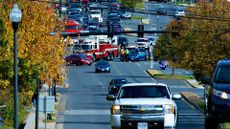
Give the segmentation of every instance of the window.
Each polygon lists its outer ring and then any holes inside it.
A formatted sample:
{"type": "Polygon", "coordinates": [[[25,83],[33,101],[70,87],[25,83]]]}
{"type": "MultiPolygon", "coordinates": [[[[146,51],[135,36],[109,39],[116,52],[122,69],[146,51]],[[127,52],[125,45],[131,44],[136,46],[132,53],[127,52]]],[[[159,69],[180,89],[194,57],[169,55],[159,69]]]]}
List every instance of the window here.
{"type": "Polygon", "coordinates": [[[123,87],[121,90],[120,95],[119,93],[118,98],[149,98],[162,97],[169,98],[169,95],[166,87],[164,86],[126,86],[128,87],[123,87]]]}
{"type": "Polygon", "coordinates": [[[214,82],[219,83],[230,83],[230,65],[223,65],[218,67],[214,78],[214,82]]]}

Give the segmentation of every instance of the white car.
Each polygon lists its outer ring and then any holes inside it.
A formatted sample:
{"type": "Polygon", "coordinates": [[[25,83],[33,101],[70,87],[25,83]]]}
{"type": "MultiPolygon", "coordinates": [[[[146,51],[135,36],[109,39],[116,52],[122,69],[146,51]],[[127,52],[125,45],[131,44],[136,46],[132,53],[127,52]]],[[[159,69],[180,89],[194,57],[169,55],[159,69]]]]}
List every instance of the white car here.
{"type": "Polygon", "coordinates": [[[121,14],[121,17],[124,19],[131,19],[132,15],[131,16],[131,12],[123,12],[125,13],[121,14]]]}
{"type": "Polygon", "coordinates": [[[145,38],[148,38],[151,46],[152,44],[153,46],[156,44],[158,37],[159,36],[145,36],[145,38]]]}
{"type": "Polygon", "coordinates": [[[150,42],[148,38],[138,38],[135,42],[137,47],[143,47],[147,49],[148,47],[149,49],[150,43],[150,42]]]}
{"type": "Polygon", "coordinates": [[[125,129],[129,127],[134,127],[140,129],[148,129],[149,126],[153,127],[170,128],[175,128],[177,123],[177,106],[174,100],[181,99],[181,94],[176,94],[172,95],[167,85],[162,83],[132,83],[128,84],[125,84],[121,86],[117,96],[109,95],[107,96],[107,100],[115,100],[111,108],[111,113],[110,120],[112,129],[125,129]]]}
{"type": "Polygon", "coordinates": [[[179,10],[176,10],[175,15],[176,16],[185,16],[185,10],[181,9],[177,9],[179,10]]]}

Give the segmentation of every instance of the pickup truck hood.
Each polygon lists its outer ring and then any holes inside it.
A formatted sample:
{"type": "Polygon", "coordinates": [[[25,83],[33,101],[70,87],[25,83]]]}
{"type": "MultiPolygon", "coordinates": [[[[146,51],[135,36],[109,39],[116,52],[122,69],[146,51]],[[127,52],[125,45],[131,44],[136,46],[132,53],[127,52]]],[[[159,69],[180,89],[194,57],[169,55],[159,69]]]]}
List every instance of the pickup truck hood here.
{"type": "Polygon", "coordinates": [[[122,105],[158,105],[169,104],[173,104],[173,101],[167,98],[126,98],[124,99],[120,99],[115,101],[115,104],[122,105]]]}

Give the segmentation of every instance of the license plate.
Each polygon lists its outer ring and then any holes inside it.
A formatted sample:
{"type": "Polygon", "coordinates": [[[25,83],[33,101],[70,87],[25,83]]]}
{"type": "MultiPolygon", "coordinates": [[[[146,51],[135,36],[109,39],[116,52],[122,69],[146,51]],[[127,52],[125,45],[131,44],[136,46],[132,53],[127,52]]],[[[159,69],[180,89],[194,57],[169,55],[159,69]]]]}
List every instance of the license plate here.
{"type": "Polygon", "coordinates": [[[148,129],[148,123],[143,122],[139,122],[137,125],[138,128],[136,129],[148,129]]]}
{"type": "Polygon", "coordinates": [[[103,72],[105,69],[102,69],[103,72]]]}

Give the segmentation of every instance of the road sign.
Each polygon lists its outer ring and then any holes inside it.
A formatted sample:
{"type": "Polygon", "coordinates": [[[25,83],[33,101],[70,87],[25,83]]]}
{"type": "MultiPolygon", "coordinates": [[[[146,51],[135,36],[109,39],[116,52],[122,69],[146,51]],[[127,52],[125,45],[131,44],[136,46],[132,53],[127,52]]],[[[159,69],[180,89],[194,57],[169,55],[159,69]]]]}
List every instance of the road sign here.
{"type": "Polygon", "coordinates": [[[55,101],[54,96],[52,96],[40,95],[39,100],[39,110],[40,112],[49,113],[53,113],[55,110],[55,101]]]}

